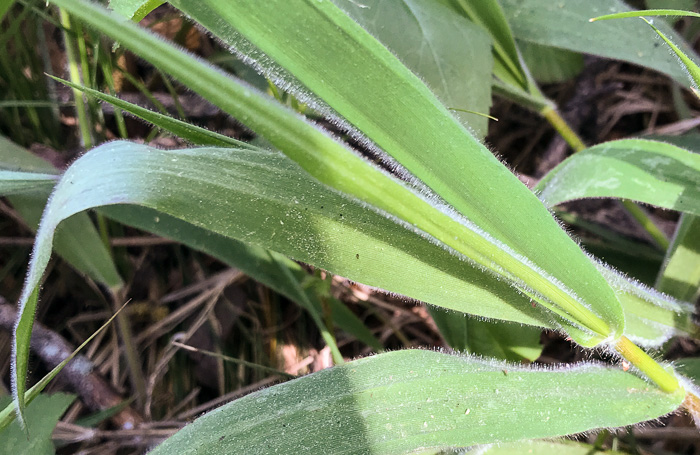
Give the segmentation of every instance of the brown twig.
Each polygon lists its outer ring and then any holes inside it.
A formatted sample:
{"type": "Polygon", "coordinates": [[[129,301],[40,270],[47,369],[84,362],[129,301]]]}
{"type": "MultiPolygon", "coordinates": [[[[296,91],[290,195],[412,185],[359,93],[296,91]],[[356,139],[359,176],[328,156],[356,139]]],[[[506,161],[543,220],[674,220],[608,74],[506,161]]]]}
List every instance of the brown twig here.
{"type": "MultiPolygon", "coordinates": [[[[123,403],[124,399],[100,376],[95,372],[93,363],[86,357],[78,354],[59,374],[56,379],[64,382],[78,395],[88,408],[94,411],[100,411],[108,409],[123,403]]],[[[52,369],[72,353],[75,349],[68,341],[39,322],[35,322],[31,340],[31,349],[44,363],[47,369],[52,369]]],[[[126,406],[111,418],[112,422],[118,427],[124,429],[133,429],[143,422],[143,418],[130,406],[126,406]]],[[[6,303],[5,299],[0,296],[0,330],[12,333],[17,315],[15,307],[6,303]]]]}

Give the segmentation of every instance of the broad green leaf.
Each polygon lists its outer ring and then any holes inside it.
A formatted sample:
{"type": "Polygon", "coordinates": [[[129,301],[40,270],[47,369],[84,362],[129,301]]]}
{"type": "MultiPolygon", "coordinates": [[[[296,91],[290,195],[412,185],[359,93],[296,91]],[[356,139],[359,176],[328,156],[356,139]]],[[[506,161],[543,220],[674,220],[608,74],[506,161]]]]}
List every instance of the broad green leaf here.
{"type": "MultiPolygon", "coordinates": [[[[493,63],[489,36],[479,27],[439,3],[413,0],[389,1],[373,0],[358,2],[347,0],[333,0],[336,4],[396,55],[405,65],[423,80],[447,107],[484,113],[488,113],[491,106],[491,75],[493,63]]],[[[487,117],[454,111],[454,115],[478,137],[484,138],[487,128],[487,117]]]]}
{"type": "MultiPolygon", "coordinates": [[[[689,82],[688,74],[678,61],[676,56],[669,53],[667,48],[659,43],[657,34],[639,21],[602,21],[590,23],[589,19],[603,15],[631,10],[622,0],[561,0],[556,2],[549,0],[501,0],[502,7],[517,39],[544,45],[626,61],[650,68],[668,75],[681,84],[687,86],[689,82]]],[[[659,23],[657,28],[679,46],[682,51],[697,62],[697,57],[690,47],[667,24],[659,23]]]]}
{"type": "Polygon", "coordinates": [[[110,0],[109,5],[114,11],[135,22],[139,22],[152,11],[165,2],[158,0],[110,0]]]}
{"type": "MultiPolygon", "coordinates": [[[[74,400],[76,396],[60,393],[49,395],[41,394],[26,408],[26,421],[29,438],[24,430],[17,421],[0,432],[0,453],[16,455],[51,455],[55,453],[55,449],[51,437],[53,430],[57,423],[68,407],[74,400]]],[[[11,400],[0,400],[0,407],[4,407],[11,400]]]]}
{"type": "MultiPolygon", "coordinates": [[[[474,204],[483,222],[489,222],[500,229],[490,233],[500,235],[502,230],[512,235],[523,232],[519,223],[510,224],[514,219],[529,226],[533,219],[540,221],[533,237],[515,236],[530,249],[546,238],[549,254],[539,253],[544,263],[553,262],[560,266],[551,268],[566,281],[600,282],[600,286],[584,286],[577,295],[604,317],[605,321],[585,307],[560,286],[512,255],[505,246],[494,249],[492,241],[476,230],[466,229],[467,221],[459,222],[411,194],[406,187],[373,168],[325,135],[253,90],[232,81],[220,73],[127,22],[120,21],[87,3],[55,2],[106,33],[118,36],[123,44],[175,76],[190,87],[252,127],[277,147],[292,156],[317,178],[339,190],[351,193],[417,226],[459,251],[465,251],[472,260],[494,270],[493,260],[507,273],[519,276],[561,307],[542,301],[552,311],[578,320],[583,327],[592,326],[595,333],[610,333],[610,326],[620,328],[623,324],[621,310],[611,290],[574,245],[543,208],[514,176],[464,130],[413,75],[396,61],[390,53],[330,3],[300,5],[284,3],[279,5],[257,4],[254,12],[236,16],[265,17],[276,23],[274,36],[284,36],[287,44],[298,38],[300,32],[292,18],[299,16],[320,20],[319,40],[312,39],[305,28],[303,42],[329,41],[331,37],[358,36],[359,41],[349,40],[333,51],[333,55],[352,45],[347,57],[359,58],[364,62],[362,79],[347,77],[349,70],[358,67],[345,58],[340,68],[338,59],[330,58],[331,67],[322,69],[314,78],[335,71],[342,71],[342,80],[353,81],[353,90],[381,85],[382,89],[367,99],[352,95],[364,104],[356,109],[372,111],[380,98],[389,106],[391,115],[379,118],[379,125],[386,126],[388,121],[394,128],[400,118],[411,124],[420,117],[421,126],[404,130],[425,142],[418,130],[429,132],[430,145],[407,144],[404,135],[394,135],[379,127],[380,135],[390,141],[399,140],[398,149],[410,146],[408,151],[441,149],[441,145],[452,151],[440,157],[462,160],[465,150],[471,150],[470,165],[480,169],[479,177],[490,176],[489,187],[481,186],[476,179],[461,179],[479,194],[486,192],[497,182],[504,183],[507,195],[508,217],[494,213],[495,202],[485,209],[486,199],[465,197],[466,192],[447,186],[446,191],[463,203],[474,204]],[[385,81],[394,79],[400,82],[387,93],[385,81]],[[338,24],[349,27],[350,35],[337,34],[338,24]],[[406,107],[417,109],[416,115],[406,117],[406,107]],[[527,211],[527,217],[514,217],[515,210],[527,211]],[[560,245],[567,254],[550,254],[560,245]],[[367,69],[378,67],[378,74],[368,76],[367,69]],[[325,21],[326,13],[341,23],[325,21]],[[439,122],[435,127],[425,124],[426,120],[439,122]],[[449,134],[436,134],[440,127],[449,134]],[[287,5],[295,6],[295,11],[287,11],[287,5]],[[410,93],[416,91],[416,104],[410,93]],[[454,140],[460,143],[458,154],[454,140]],[[283,24],[290,29],[277,29],[283,24]],[[365,52],[363,45],[371,46],[365,52]],[[445,139],[453,136],[447,145],[445,139]],[[436,116],[429,114],[437,109],[436,116]]],[[[411,162],[430,166],[434,160],[410,154],[411,162]]],[[[587,339],[574,334],[581,343],[588,344],[599,342],[601,334],[587,339]]],[[[196,11],[207,14],[215,12],[207,3],[199,3],[196,11]]],[[[321,83],[326,87],[335,87],[340,74],[332,74],[333,78],[321,83]]],[[[323,52],[314,54],[310,63],[319,62],[323,52]]],[[[227,9],[216,13],[219,19],[232,12],[227,9]]],[[[455,167],[446,166],[448,173],[458,171],[455,167]]],[[[486,197],[506,197],[498,192],[486,197]]],[[[352,108],[354,100],[345,99],[352,108]]],[[[572,324],[566,330],[577,331],[572,324]]],[[[359,125],[365,133],[364,122],[359,125]]]]}
{"type": "Polygon", "coordinates": [[[598,454],[617,455],[622,455],[624,452],[601,450],[597,450],[594,446],[574,441],[563,440],[561,441],[522,441],[514,443],[498,444],[492,446],[485,449],[483,454],[494,455],[594,455],[598,454]]]}
{"type": "MultiPolygon", "coordinates": [[[[122,282],[109,253],[103,243],[90,219],[85,213],[71,218],[65,222],[57,232],[54,247],[56,252],[77,270],[93,279],[110,287],[119,287],[122,282]]],[[[28,172],[39,174],[46,174],[48,178],[52,173],[56,179],[58,170],[49,163],[36,156],[0,135],[0,171],[5,170],[28,172]]],[[[42,185],[43,191],[13,195],[8,197],[13,206],[32,229],[37,228],[51,188],[46,180],[46,185],[42,185]]],[[[0,195],[6,195],[11,193],[2,191],[2,184],[0,184],[0,195]]]]}
{"type": "MultiPolygon", "coordinates": [[[[236,46],[237,36],[225,35],[229,30],[218,25],[226,20],[257,47],[284,67],[383,150],[387,152],[417,178],[484,231],[534,262],[541,270],[515,271],[519,266],[509,261],[501,266],[559,305],[583,326],[597,326],[596,333],[615,330],[624,324],[619,305],[605,282],[543,207],[515,176],[457,122],[426,87],[389,52],[332,4],[325,2],[309,3],[291,2],[255,4],[243,1],[232,3],[223,8],[217,2],[173,2],[229,45],[236,46]],[[573,297],[561,288],[548,290],[552,283],[529,283],[532,272],[538,276],[548,272],[575,291],[578,297],[603,318],[590,314],[574,316],[586,307],[568,300],[573,297]],[[362,76],[352,77],[349,72],[362,67],[362,76]],[[306,28],[297,27],[303,17],[306,28]],[[339,53],[348,57],[343,59],[335,58],[339,53]]],[[[328,150],[307,150],[302,154],[289,148],[288,140],[279,140],[279,133],[270,131],[267,138],[282,151],[290,156],[315,177],[335,188],[353,195],[413,224],[481,264],[478,252],[467,253],[466,249],[480,249],[481,240],[456,236],[464,245],[457,247],[452,236],[444,236],[414,219],[421,209],[417,202],[406,207],[407,199],[388,188],[381,190],[377,179],[347,154],[328,150]],[[339,174],[353,172],[344,184],[338,178],[339,174]],[[327,167],[342,163],[331,176],[327,167]],[[367,184],[360,184],[360,175],[365,175],[367,184]]]]}
{"type": "Polygon", "coordinates": [[[4,170],[0,167],[0,194],[5,195],[36,192],[45,193],[51,189],[56,183],[58,176],[54,174],[43,174],[28,172],[14,171],[4,170]]]}
{"type": "Polygon", "coordinates": [[[570,200],[595,197],[610,197],[633,200],[669,209],[700,215],[700,156],[670,144],[654,141],[635,139],[627,139],[600,144],[577,153],[560,164],[543,178],[535,188],[541,200],[551,207],[570,200]]]}
{"type": "MultiPolygon", "coordinates": [[[[473,267],[431,240],[355,200],[332,191],[312,179],[295,164],[278,152],[251,149],[207,148],[165,151],[138,144],[117,141],[100,146],[77,160],[66,173],[55,190],[51,205],[38,239],[37,248],[46,248],[51,238],[51,230],[62,218],[88,208],[103,206],[102,213],[121,221],[181,239],[196,248],[209,252],[219,247],[214,240],[210,245],[196,237],[204,229],[254,245],[263,246],[354,280],[463,312],[551,327],[550,316],[536,309],[512,287],[473,267]],[[149,228],[146,223],[148,214],[129,216],[133,207],[118,204],[133,204],[151,208],[186,221],[197,228],[187,233],[188,224],[174,225],[170,219],[161,229],[159,214],[151,212],[152,223],[149,228]],[[507,300],[528,303],[524,305],[502,305],[507,300]]],[[[226,257],[227,252],[219,251],[218,256],[226,257]]]]}
{"type": "Polygon", "coordinates": [[[622,426],[658,417],[676,409],[683,400],[683,393],[664,394],[639,378],[621,371],[594,365],[588,365],[558,370],[538,370],[427,351],[406,350],[383,354],[351,362],[257,392],[228,404],[203,416],[157,447],[151,454],[244,453],[255,454],[290,453],[367,453],[400,454],[418,449],[439,448],[446,449],[489,443],[558,436],[603,427],[622,426]]]}
{"type": "Polygon", "coordinates": [[[700,284],[700,217],[683,214],[677,226],[672,245],[668,250],[664,264],[659,274],[655,287],[659,290],[681,300],[692,302],[696,301],[700,284]]]}
{"type": "Polygon", "coordinates": [[[482,320],[463,314],[445,310],[439,307],[429,306],[430,313],[446,342],[451,348],[461,352],[492,358],[518,362],[523,360],[534,361],[540,356],[543,347],[540,342],[541,329],[535,327],[500,321],[492,321],[482,320]]]}
{"type": "MultiPolygon", "coordinates": [[[[100,209],[101,213],[122,223],[166,237],[171,238],[190,247],[206,253],[239,270],[278,293],[296,302],[307,300],[313,304],[317,311],[322,310],[319,294],[313,289],[305,289],[305,297],[300,296],[298,290],[287,281],[280,278],[280,267],[287,267],[299,283],[303,283],[311,277],[300,265],[280,254],[255,245],[246,244],[191,224],[158,211],[138,206],[111,206],[100,209]]],[[[365,325],[341,302],[330,297],[327,301],[331,309],[335,324],[340,328],[357,337],[360,341],[378,351],[383,349],[382,345],[365,325]]]]}
{"type": "Polygon", "coordinates": [[[522,41],[518,43],[523,59],[533,78],[540,83],[544,84],[562,82],[573,78],[579,74],[584,66],[583,56],[581,53],[573,52],[564,49],[549,47],[526,41],[522,41]]]}

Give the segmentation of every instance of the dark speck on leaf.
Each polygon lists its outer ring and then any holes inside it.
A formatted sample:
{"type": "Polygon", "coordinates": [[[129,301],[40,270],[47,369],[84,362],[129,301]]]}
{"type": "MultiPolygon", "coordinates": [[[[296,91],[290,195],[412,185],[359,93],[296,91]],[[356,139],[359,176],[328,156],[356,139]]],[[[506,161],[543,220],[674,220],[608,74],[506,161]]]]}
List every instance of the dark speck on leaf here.
{"type": "Polygon", "coordinates": [[[360,253],[356,254],[356,259],[359,259],[359,254],[360,253]]]}

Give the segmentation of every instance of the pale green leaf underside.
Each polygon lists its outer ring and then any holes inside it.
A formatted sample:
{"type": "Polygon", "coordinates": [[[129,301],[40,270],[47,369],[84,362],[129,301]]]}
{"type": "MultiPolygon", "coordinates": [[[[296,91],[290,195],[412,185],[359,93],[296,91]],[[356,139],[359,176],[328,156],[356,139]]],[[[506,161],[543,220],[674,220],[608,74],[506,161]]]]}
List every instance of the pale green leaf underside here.
{"type": "MultiPolygon", "coordinates": [[[[302,300],[296,288],[280,277],[280,267],[286,267],[299,282],[308,282],[312,277],[297,263],[280,254],[255,245],[245,244],[232,238],[223,236],[157,211],[140,206],[117,205],[102,207],[99,212],[122,223],[166,237],[171,238],[192,248],[202,251],[243,272],[257,281],[294,301],[298,302],[302,300]]],[[[365,325],[342,303],[331,298],[327,300],[331,308],[334,325],[355,336],[361,341],[377,351],[382,350],[382,345],[365,325]]],[[[317,292],[313,289],[305,289],[306,300],[310,301],[320,312],[322,307],[317,292]]]]}
{"type": "Polygon", "coordinates": [[[670,144],[647,140],[629,139],[600,144],[575,154],[556,167],[542,179],[535,189],[541,200],[551,207],[564,202],[576,199],[598,197],[609,197],[629,199],[669,209],[700,215],[700,156],[670,144]]]}
{"type": "Polygon", "coordinates": [[[447,448],[564,435],[601,427],[615,427],[655,418],[675,410],[683,399],[683,393],[665,394],[633,375],[599,366],[590,365],[559,370],[530,370],[496,362],[488,362],[429,351],[406,350],[383,354],[355,361],[257,392],[222,407],[197,420],[155,449],[152,454],[245,453],[252,454],[293,453],[354,454],[365,453],[398,454],[421,448],[447,448]]]}
{"type": "Polygon", "coordinates": [[[145,206],[187,221],[195,226],[248,243],[265,247],[358,281],[459,311],[553,328],[551,316],[527,304],[520,306],[511,302],[530,302],[510,286],[475,268],[429,239],[389,219],[363,204],[332,191],[312,179],[296,165],[276,151],[204,148],[166,151],[132,143],[117,141],[98,147],[76,161],[67,171],[57,187],[44,219],[44,225],[37,238],[35,260],[28,285],[32,287],[40,275],[53,229],[63,218],[86,209],[108,205],[131,204],[145,206]]]}
{"type": "MultiPolygon", "coordinates": [[[[659,39],[655,32],[640,21],[602,21],[590,23],[589,19],[607,14],[631,10],[622,0],[562,0],[558,1],[544,0],[502,0],[501,3],[516,38],[550,46],[626,61],[650,68],[668,75],[681,84],[686,86],[689,81],[688,75],[677,59],[659,39]]],[[[657,23],[658,28],[696,62],[697,56],[672,28],[666,24],[657,23]]]]}

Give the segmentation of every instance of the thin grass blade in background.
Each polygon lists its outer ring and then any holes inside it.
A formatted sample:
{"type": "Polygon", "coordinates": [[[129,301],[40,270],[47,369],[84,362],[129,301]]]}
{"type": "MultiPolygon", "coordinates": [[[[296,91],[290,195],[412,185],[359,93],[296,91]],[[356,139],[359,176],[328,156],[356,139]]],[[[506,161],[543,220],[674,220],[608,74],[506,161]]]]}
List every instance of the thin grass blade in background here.
{"type": "Polygon", "coordinates": [[[556,370],[532,370],[498,362],[490,362],[428,351],[404,350],[365,358],[260,391],[228,404],[200,418],[156,448],[151,454],[196,454],[244,452],[254,454],[290,453],[301,450],[306,453],[371,453],[394,454],[410,452],[419,448],[436,448],[447,449],[487,443],[560,436],[599,427],[614,427],[658,417],[676,409],[683,399],[682,393],[664,394],[639,378],[619,370],[592,365],[556,370]]]}
{"type": "Polygon", "coordinates": [[[533,91],[537,92],[537,88],[531,86],[526,70],[522,67],[519,54],[509,25],[502,8],[497,0],[440,0],[443,4],[451,6],[455,12],[466,17],[484,29],[491,37],[493,41],[494,67],[494,75],[507,84],[528,93],[533,91]]]}

